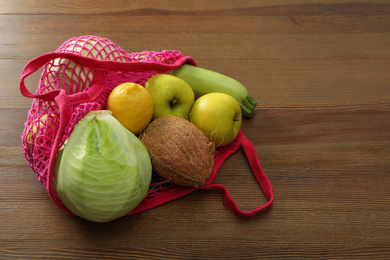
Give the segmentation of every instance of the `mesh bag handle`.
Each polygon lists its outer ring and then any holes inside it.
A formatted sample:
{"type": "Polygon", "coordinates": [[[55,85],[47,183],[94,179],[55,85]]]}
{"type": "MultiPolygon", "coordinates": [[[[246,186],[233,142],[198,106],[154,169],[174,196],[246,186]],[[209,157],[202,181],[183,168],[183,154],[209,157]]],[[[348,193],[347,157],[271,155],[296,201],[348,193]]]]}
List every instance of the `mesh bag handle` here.
{"type": "Polygon", "coordinates": [[[80,101],[86,102],[89,98],[86,97],[90,95],[93,100],[99,94],[99,90],[103,90],[101,85],[97,84],[103,82],[102,80],[103,72],[112,71],[129,71],[146,70],[169,71],[180,66],[184,63],[188,63],[194,65],[196,65],[195,61],[189,56],[184,56],[180,57],[172,64],[163,63],[145,62],[141,61],[135,62],[125,62],[106,60],[99,60],[83,56],[79,54],[62,52],[48,52],[50,53],[43,54],[28,62],[23,69],[20,82],[20,91],[25,97],[42,99],[48,101],[54,101],[55,97],[59,94],[60,90],[56,90],[41,94],[32,94],[27,88],[25,84],[25,79],[32,74],[37,71],[48,62],[57,58],[63,58],[71,60],[75,62],[79,65],[90,69],[94,71],[94,83],[90,89],[86,92],[80,92],[73,95],[72,101],[76,103],[80,101]],[[92,93],[96,95],[96,96],[90,94],[92,93]]]}
{"type": "MultiPolygon", "coordinates": [[[[63,134],[72,117],[72,106],[94,101],[102,95],[107,74],[112,71],[128,72],[137,71],[148,70],[165,73],[186,63],[197,66],[195,62],[191,57],[185,56],[178,57],[175,61],[169,64],[152,62],[136,61],[127,62],[117,61],[99,60],[83,56],[79,54],[61,52],[57,51],[44,54],[39,56],[27,63],[23,69],[20,84],[20,90],[23,96],[49,102],[55,102],[59,108],[60,123],[49,156],[48,173],[45,179],[41,180],[45,186],[49,195],[57,207],[71,214],[75,214],[64,206],[57,196],[52,181],[56,155],[63,140],[63,134]],[[42,93],[33,93],[29,91],[25,84],[25,79],[30,75],[37,71],[48,62],[57,58],[63,58],[71,60],[79,65],[90,69],[93,74],[93,84],[84,91],[72,94],[68,94],[64,89],[57,89],[42,93]]],[[[226,207],[239,217],[248,218],[252,217],[258,212],[272,207],[274,197],[271,184],[261,166],[255,149],[253,145],[240,130],[238,136],[231,144],[218,148],[215,155],[212,173],[207,183],[203,186],[195,188],[184,187],[171,184],[161,188],[159,193],[156,193],[152,196],[148,196],[133,210],[125,215],[130,215],[150,209],[186,195],[196,190],[217,190],[222,194],[224,203],[226,207]],[[255,208],[254,210],[246,211],[241,210],[229,193],[228,189],[223,184],[213,184],[214,178],[225,161],[240,148],[242,147],[251,168],[263,192],[268,200],[266,204],[255,208]]],[[[155,184],[151,183],[151,187],[155,184]]]]}
{"type": "Polygon", "coordinates": [[[243,218],[252,218],[259,212],[271,208],[274,200],[274,196],[271,183],[262,168],[253,143],[248,140],[243,133],[241,129],[238,135],[233,142],[225,146],[218,148],[214,158],[214,166],[210,177],[205,185],[196,188],[192,188],[177,186],[155,197],[143,201],[131,212],[126,215],[130,215],[147,210],[189,194],[197,190],[216,190],[222,194],[224,205],[237,216],[243,218]],[[256,179],[267,199],[266,203],[257,207],[253,210],[247,211],[242,210],[231,196],[227,188],[221,184],[212,184],[219,170],[227,159],[232,155],[238,151],[240,147],[242,147],[249,164],[256,179]]]}
{"type": "Polygon", "coordinates": [[[204,189],[214,189],[218,191],[223,195],[224,201],[225,206],[238,216],[244,218],[250,218],[254,217],[257,213],[263,210],[271,208],[274,200],[274,196],[271,183],[262,168],[255,148],[252,142],[249,141],[243,133],[241,129],[238,135],[235,140],[230,146],[222,147],[222,151],[220,151],[215,157],[214,168],[213,173],[211,177],[203,188],[204,189]],[[268,201],[263,205],[261,205],[250,211],[245,211],[241,209],[230,195],[228,189],[224,185],[218,184],[211,184],[220,168],[223,164],[225,160],[238,150],[241,146],[256,179],[266,197],[268,201]]]}

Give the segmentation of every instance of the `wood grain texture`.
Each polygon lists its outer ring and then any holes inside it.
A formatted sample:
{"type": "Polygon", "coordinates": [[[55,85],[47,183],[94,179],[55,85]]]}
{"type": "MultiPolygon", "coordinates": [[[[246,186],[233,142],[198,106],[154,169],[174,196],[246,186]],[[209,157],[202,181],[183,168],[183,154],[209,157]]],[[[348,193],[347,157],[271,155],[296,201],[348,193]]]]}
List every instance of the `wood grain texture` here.
{"type": "MultiPolygon", "coordinates": [[[[286,0],[220,1],[164,1],[158,0],[136,1],[37,1],[5,0],[0,3],[0,208],[0,259],[281,259],[386,259],[390,253],[390,87],[390,4],[388,0],[366,1],[301,0],[292,2],[286,0]],[[56,49],[68,38],[87,34],[107,37],[129,52],[148,50],[176,49],[196,60],[199,66],[217,71],[235,78],[245,85],[258,104],[253,118],[244,120],[242,130],[255,147],[260,161],[273,186],[275,201],[273,207],[251,219],[239,219],[223,205],[222,196],[216,191],[199,191],[151,210],[104,224],[91,223],[67,214],[55,207],[21,153],[21,136],[31,101],[20,94],[18,87],[23,66],[34,57],[56,49]]],[[[253,176],[243,151],[239,150],[222,167],[215,181],[225,185],[242,210],[250,210],[267,202],[253,176]]],[[[31,92],[35,90],[39,77],[37,73],[28,78],[27,85],[31,92]]]]}

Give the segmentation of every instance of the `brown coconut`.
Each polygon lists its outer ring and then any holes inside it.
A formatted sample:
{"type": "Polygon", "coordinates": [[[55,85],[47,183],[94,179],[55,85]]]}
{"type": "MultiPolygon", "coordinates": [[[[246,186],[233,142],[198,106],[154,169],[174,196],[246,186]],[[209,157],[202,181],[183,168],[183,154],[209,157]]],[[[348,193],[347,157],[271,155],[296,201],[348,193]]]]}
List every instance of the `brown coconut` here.
{"type": "Polygon", "coordinates": [[[140,134],[140,139],[150,154],[153,170],[163,178],[178,185],[185,186],[196,187],[204,185],[210,176],[213,167],[214,157],[214,148],[212,144],[201,130],[196,126],[184,119],[172,116],[165,116],[156,119],[150,123],[144,131],[140,134]]]}

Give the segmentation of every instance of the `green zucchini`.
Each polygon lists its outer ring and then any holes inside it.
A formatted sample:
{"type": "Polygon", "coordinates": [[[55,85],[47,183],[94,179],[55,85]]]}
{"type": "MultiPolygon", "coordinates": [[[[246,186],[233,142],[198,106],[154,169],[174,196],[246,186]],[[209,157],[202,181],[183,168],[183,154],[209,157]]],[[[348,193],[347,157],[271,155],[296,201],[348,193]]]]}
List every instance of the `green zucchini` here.
{"type": "Polygon", "coordinates": [[[237,100],[240,105],[242,112],[243,116],[248,117],[252,117],[254,111],[257,103],[250,95],[245,87],[241,83],[234,79],[219,73],[209,70],[191,65],[185,64],[171,71],[170,74],[180,78],[187,82],[193,90],[196,98],[197,98],[208,93],[217,92],[224,93],[230,95],[237,100]]]}

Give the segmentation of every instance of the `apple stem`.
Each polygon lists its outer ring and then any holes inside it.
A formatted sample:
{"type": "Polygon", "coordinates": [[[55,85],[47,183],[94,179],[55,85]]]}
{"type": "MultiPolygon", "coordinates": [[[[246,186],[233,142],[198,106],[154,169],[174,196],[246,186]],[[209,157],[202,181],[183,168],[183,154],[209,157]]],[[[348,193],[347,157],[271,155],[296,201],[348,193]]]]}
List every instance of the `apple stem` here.
{"type": "Polygon", "coordinates": [[[171,108],[175,107],[177,104],[178,103],[176,99],[173,99],[170,103],[171,108]]]}

